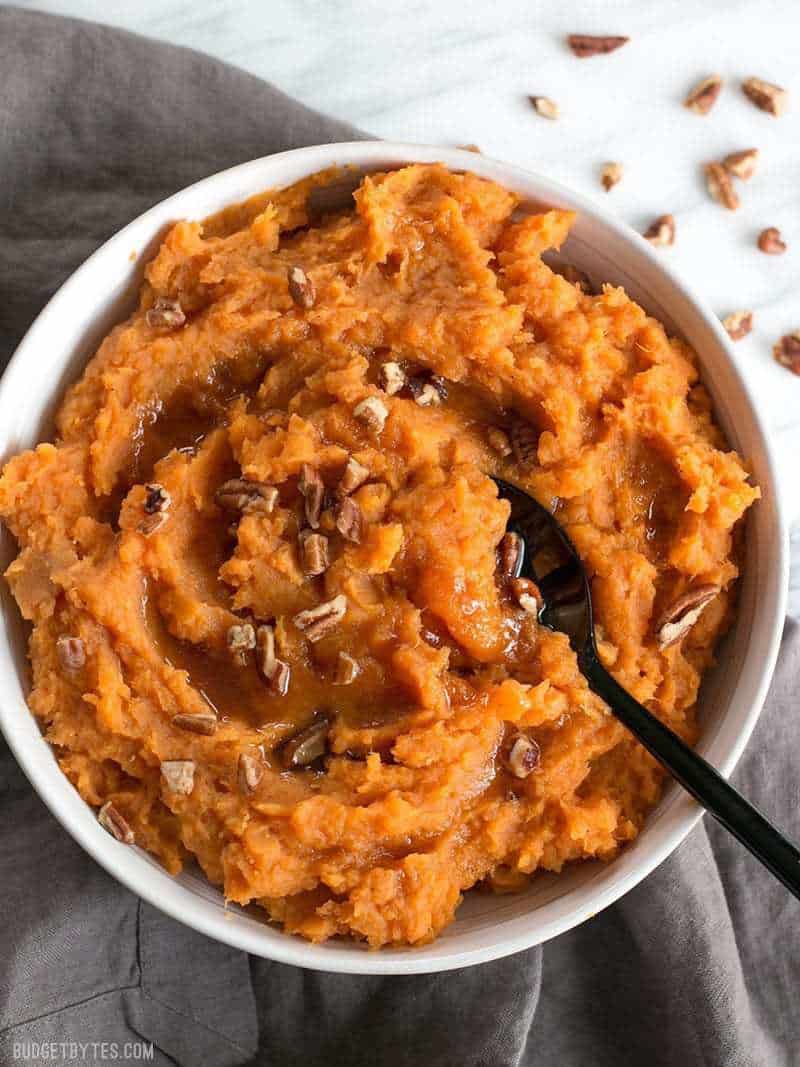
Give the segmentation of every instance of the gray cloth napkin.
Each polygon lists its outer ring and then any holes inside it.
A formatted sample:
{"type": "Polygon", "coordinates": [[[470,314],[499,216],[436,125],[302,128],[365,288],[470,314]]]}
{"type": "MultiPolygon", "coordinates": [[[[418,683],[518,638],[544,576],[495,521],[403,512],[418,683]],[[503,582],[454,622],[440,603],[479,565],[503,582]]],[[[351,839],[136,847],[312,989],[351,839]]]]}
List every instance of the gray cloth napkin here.
{"type": "MultiPolygon", "coordinates": [[[[708,818],[654,874],[616,905],[553,943],[484,966],[436,975],[386,978],[318,974],[252,958],[202,937],[141,902],[96,866],[50,816],[4,747],[0,747],[0,1063],[102,1062],[101,1042],[117,1042],[117,1062],[144,1062],[125,1042],[154,1042],[153,1064],[383,1067],[509,1067],[513,1065],[773,1067],[800,1063],[796,994],[800,978],[800,905],[708,818]]],[[[51,293],[100,243],[141,211],[190,182],[241,161],[294,146],[360,137],[352,128],[309,111],[253,77],[197,54],[85,23],[0,7],[0,368],[51,293]]],[[[800,838],[800,783],[795,689],[800,673],[800,627],[790,621],[766,709],[735,777],[737,784],[795,838],[800,838]]]]}

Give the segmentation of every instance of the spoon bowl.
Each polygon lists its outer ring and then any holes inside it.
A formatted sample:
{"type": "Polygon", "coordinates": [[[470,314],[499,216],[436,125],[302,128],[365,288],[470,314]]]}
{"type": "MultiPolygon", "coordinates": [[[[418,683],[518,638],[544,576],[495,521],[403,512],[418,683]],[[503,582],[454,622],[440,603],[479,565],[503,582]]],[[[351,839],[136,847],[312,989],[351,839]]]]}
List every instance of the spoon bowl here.
{"type": "Polygon", "coordinates": [[[512,576],[530,578],[538,586],[542,599],[538,620],[549,628],[566,634],[574,651],[579,654],[588,645],[594,647],[593,616],[590,589],[582,561],[562,527],[548,510],[531,496],[507,481],[495,477],[500,496],[511,504],[511,513],[507,530],[519,536],[521,550],[517,555],[512,576]]]}
{"type": "MultiPolygon", "coordinates": [[[[538,587],[542,601],[537,615],[541,624],[566,634],[590,689],[604,700],[612,712],[679,783],[800,900],[800,851],[739,793],[715,769],[643,705],[634,699],[614,678],[599,659],[594,635],[591,584],[579,555],[556,518],[531,495],[505,480],[494,478],[500,496],[511,504],[508,532],[516,534],[520,540],[512,576],[532,579],[538,587]]],[[[685,629],[680,640],[690,631],[685,629]]]]}

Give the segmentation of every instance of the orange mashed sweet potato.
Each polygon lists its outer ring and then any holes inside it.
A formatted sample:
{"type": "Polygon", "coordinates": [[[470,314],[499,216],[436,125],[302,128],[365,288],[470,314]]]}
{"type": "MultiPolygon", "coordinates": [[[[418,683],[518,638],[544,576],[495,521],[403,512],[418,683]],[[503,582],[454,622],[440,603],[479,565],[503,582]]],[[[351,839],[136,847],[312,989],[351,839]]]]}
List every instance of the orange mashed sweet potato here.
{"type": "Polygon", "coordinates": [[[692,352],[616,287],[588,293],[546,265],[541,255],[562,245],[574,217],[568,212],[523,213],[514,194],[489,181],[436,166],[410,166],[365,178],[344,209],[320,216],[311,196],[330,174],[169,231],[146,272],[138,310],[112,330],[59,407],[54,440],[8,461],[0,481],[0,513],[20,544],[6,577],[31,628],[31,705],[65,773],[114,837],[150,850],[173,873],[193,858],[230,901],[256,904],[285,929],[315,941],[347,935],[376,946],[428,942],[452,920],[464,891],[480,882],[498,891],[523,888],[535,873],[586,858],[610,859],[637,834],[662,789],[660,769],[588,688],[566,639],[538,622],[535,589],[505,575],[507,508],[489,474],[525,487],[563,522],[591,577],[600,655],[619,682],[685,738],[695,739],[697,687],[732,612],[737,522],[759,493],[716,427],[692,352]],[[665,642],[660,621],[695,589],[712,592],[677,638],[665,642]]]}

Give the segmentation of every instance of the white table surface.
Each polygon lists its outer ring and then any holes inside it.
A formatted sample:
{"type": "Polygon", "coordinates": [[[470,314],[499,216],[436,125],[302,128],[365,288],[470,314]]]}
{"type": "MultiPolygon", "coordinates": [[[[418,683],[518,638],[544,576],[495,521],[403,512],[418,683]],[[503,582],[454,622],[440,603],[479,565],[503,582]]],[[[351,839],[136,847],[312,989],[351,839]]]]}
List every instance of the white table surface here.
{"type": "Polygon", "coordinates": [[[736,356],[761,405],[783,467],[782,491],[793,525],[792,613],[800,614],[800,379],[777,365],[770,354],[773,340],[800,327],[800,75],[797,63],[800,16],[798,0],[706,0],[701,6],[681,0],[576,0],[566,5],[524,0],[472,3],[468,0],[428,0],[392,5],[378,0],[67,0],[16,1],[18,6],[92,19],[204,51],[269,80],[292,96],[384,138],[440,144],[477,143],[485,153],[536,170],[594,197],[640,230],[659,214],[672,211],[677,221],[677,244],[663,253],[721,315],[740,308],[755,311],[755,332],[736,346],[736,356]],[[740,186],[742,207],[732,214],[709,200],[700,169],[704,162],[753,145],[762,153],[758,175],[740,186]],[[754,74],[791,90],[789,113],[777,120],[754,108],[741,94],[739,80],[754,74]],[[632,41],[613,55],[578,61],[563,45],[568,32],[621,33],[632,41]],[[700,118],[680,105],[694,81],[715,71],[727,82],[712,114],[700,118]],[[790,249],[781,257],[765,256],[754,247],[757,232],[770,225],[779,226],[790,249]],[[529,93],[548,95],[559,103],[563,117],[552,123],[534,114],[526,98],[529,93]],[[608,195],[599,187],[598,168],[609,159],[625,165],[624,180],[608,195]]]}

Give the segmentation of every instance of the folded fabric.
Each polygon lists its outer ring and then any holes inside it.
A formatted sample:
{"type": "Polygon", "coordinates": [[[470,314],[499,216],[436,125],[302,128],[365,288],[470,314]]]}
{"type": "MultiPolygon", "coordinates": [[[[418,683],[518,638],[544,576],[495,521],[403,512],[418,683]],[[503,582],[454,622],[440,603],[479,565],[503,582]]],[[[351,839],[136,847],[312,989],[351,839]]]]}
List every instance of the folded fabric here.
{"type": "MultiPolygon", "coordinates": [[[[800,905],[708,818],[661,868],[615,906],[553,943],[483,966],[435,975],[386,978],[318,974],[249,957],[192,932],[131,895],[89,859],[48,813],[3,745],[0,749],[0,853],[3,857],[4,922],[0,936],[0,1063],[40,1062],[42,1044],[117,1042],[120,1062],[138,1062],[136,1041],[154,1043],[153,1063],[224,1067],[228,1064],[465,1067],[558,1064],[562,1067],[697,1064],[723,1067],[777,1067],[797,1062],[800,1039],[793,998],[800,979],[800,905]]],[[[98,26],[0,7],[0,367],[51,293],[102,241],[147,207],[201,177],[241,161],[288,148],[364,136],[347,125],[314,113],[259,80],[200,55],[98,26]]],[[[734,780],[790,834],[800,839],[799,778],[793,766],[800,736],[794,696],[800,672],[800,627],[789,622],[768,704],[734,780]]]]}

